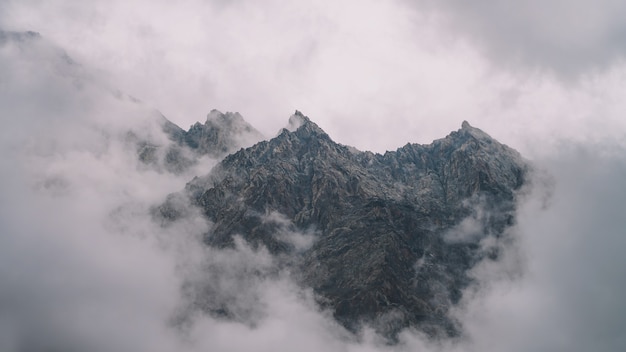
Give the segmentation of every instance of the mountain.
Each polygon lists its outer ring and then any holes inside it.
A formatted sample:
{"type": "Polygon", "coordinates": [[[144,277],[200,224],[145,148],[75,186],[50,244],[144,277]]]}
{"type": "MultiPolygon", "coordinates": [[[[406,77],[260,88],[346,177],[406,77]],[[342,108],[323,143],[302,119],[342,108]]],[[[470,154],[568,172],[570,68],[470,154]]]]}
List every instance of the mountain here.
{"type": "MultiPolygon", "coordinates": [[[[428,145],[410,144],[384,154],[367,153],[337,143],[306,116],[297,111],[274,139],[258,142],[263,137],[237,113],[210,112],[205,122],[195,124],[185,131],[153,109],[107,85],[100,77],[33,32],[0,32],[4,72],[12,88],[1,97],[6,111],[30,129],[42,129],[42,121],[31,117],[51,115],[40,138],[50,137],[52,142],[41,145],[61,147],[69,125],[81,148],[98,154],[121,136],[145,166],[185,176],[203,158],[221,160],[208,174],[192,179],[181,192],[169,196],[153,213],[164,226],[198,210],[212,225],[203,238],[207,246],[229,249],[242,241],[264,253],[266,248],[278,266],[279,275],[287,275],[304,288],[312,290],[319,305],[352,332],[367,324],[392,340],[404,327],[416,328],[432,336],[455,336],[463,329],[448,313],[460,300],[464,289],[472,284],[471,271],[480,261],[498,259],[500,244],[508,242],[508,228],[514,223],[517,192],[524,185],[529,168],[518,153],[464,122],[459,130],[428,145]],[[46,85],[37,86],[37,93],[50,99],[33,104],[19,103],[33,100],[33,92],[23,73],[46,85]],[[188,203],[198,208],[189,213],[188,203]]],[[[199,285],[188,295],[196,306],[211,314],[228,319],[249,320],[249,306],[257,301],[247,296],[243,307],[235,305],[219,286],[199,285]]],[[[277,275],[251,266],[238,274],[253,283],[258,275],[277,275]]],[[[6,124],[4,139],[23,133],[6,124]]],[[[206,276],[219,275],[221,268],[207,268],[206,276]]]]}
{"type": "MultiPolygon", "coordinates": [[[[197,123],[185,131],[150,106],[110,85],[101,73],[83,65],[72,58],[63,50],[35,31],[17,32],[0,30],[0,47],[3,51],[0,60],[4,68],[4,81],[17,83],[2,98],[5,109],[17,102],[33,98],[21,96],[28,93],[30,81],[17,76],[26,72],[36,80],[46,82],[45,89],[39,92],[42,96],[55,91],[60,93],[52,96],[56,100],[48,102],[55,108],[55,116],[79,121],[90,120],[91,127],[106,135],[124,138],[129,147],[136,150],[138,158],[147,166],[179,174],[188,169],[204,156],[216,160],[243,147],[251,146],[265,137],[245,121],[238,113],[210,111],[204,124],[197,123]]],[[[28,110],[42,107],[42,103],[26,105],[15,110],[25,112],[26,119],[46,112],[46,108],[36,114],[28,110]]]]}
{"type": "MultiPolygon", "coordinates": [[[[350,330],[357,331],[365,324],[371,325],[381,334],[393,340],[401,329],[408,327],[416,328],[432,336],[455,336],[463,329],[448,314],[450,308],[460,300],[462,292],[472,281],[469,272],[479,261],[498,258],[498,246],[487,246],[487,238],[498,239],[507,236],[506,230],[515,222],[516,193],[524,184],[529,168],[518,153],[465,122],[460,129],[428,145],[410,144],[382,155],[358,150],[338,144],[306,116],[297,111],[277,137],[227,156],[207,175],[194,178],[181,193],[170,195],[165,203],[155,210],[155,215],[166,225],[185,214],[181,199],[191,201],[214,224],[204,239],[207,245],[222,248],[234,246],[234,236],[239,236],[256,248],[266,247],[299,284],[313,289],[321,306],[332,311],[336,320],[350,330]]],[[[202,305],[209,313],[229,316],[228,307],[214,302],[202,305]]],[[[202,300],[211,302],[211,292],[206,292],[202,300]]]]}
{"type": "Polygon", "coordinates": [[[207,156],[214,159],[219,159],[243,147],[249,146],[263,139],[263,135],[243,119],[240,114],[231,112],[223,113],[214,109],[207,116],[206,122],[202,124],[198,122],[193,125],[186,131],[161,115],[159,122],[162,131],[168,138],[168,143],[161,143],[138,137],[135,132],[130,132],[128,138],[135,143],[139,159],[146,164],[161,167],[172,173],[181,173],[197,162],[198,157],[207,156]]]}
{"type": "Polygon", "coordinates": [[[196,123],[184,134],[183,141],[185,144],[200,154],[207,154],[216,158],[220,158],[237,150],[243,146],[248,146],[265,138],[262,134],[244,120],[242,116],[238,113],[228,112],[224,114],[219,111],[214,109],[208,115],[205,124],[196,123]]]}

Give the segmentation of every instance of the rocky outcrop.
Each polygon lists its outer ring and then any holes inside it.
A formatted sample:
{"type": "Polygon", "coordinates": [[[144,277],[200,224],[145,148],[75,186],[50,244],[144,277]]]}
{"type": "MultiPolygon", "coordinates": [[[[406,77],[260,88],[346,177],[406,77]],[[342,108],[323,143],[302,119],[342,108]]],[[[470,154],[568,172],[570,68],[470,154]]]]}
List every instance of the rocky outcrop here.
{"type": "Polygon", "coordinates": [[[415,327],[433,336],[456,335],[460,328],[447,314],[450,307],[459,301],[462,291],[471,281],[467,271],[485,257],[497,258],[497,249],[486,250],[480,243],[486,237],[501,237],[514,222],[516,192],[524,183],[527,167],[518,153],[464,121],[461,129],[428,145],[410,144],[383,155],[360,151],[335,143],[321,128],[297,111],[290,119],[289,126],[276,137],[225,157],[208,175],[191,180],[182,194],[172,195],[157,211],[158,216],[168,221],[174,221],[181,213],[176,200],[187,196],[214,225],[204,239],[209,246],[228,247],[233,245],[233,236],[238,235],[254,246],[264,246],[288,267],[294,278],[303,286],[313,288],[321,305],[333,311],[336,319],[354,332],[364,323],[372,325],[382,334],[392,339],[403,327],[415,327]],[[309,242],[296,241],[302,233],[312,238],[309,242]]]}

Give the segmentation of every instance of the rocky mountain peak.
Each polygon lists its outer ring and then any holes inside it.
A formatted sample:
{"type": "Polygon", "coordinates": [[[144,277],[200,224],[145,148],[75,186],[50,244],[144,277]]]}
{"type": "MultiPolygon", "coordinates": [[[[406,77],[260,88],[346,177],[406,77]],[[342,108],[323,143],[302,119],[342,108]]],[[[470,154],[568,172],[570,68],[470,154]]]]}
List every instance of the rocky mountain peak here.
{"type": "Polygon", "coordinates": [[[458,131],[451,133],[451,136],[462,137],[460,138],[466,141],[469,138],[471,138],[488,143],[495,141],[492,137],[480,129],[472,126],[467,121],[463,121],[461,128],[458,131]]]}
{"type": "Polygon", "coordinates": [[[301,137],[320,136],[329,137],[318,125],[313,122],[306,116],[300,111],[296,110],[294,114],[290,116],[286,130],[290,132],[295,133],[301,137]]]}
{"type": "Polygon", "coordinates": [[[191,126],[187,132],[161,115],[157,116],[162,130],[172,143],[166,146],[147,140],[136,140],[139,158],[144,163],[159,166],[170,172],[179,173],[184,171],[196,163],[198,159],[204,156],[219,159],[243,147],[247,147],[263,139],[263,135],[243,119],[240,114],[231,112],[223,113],[213,108],[209,113],[204,124],[197,122],[191,126]]]}
{"type": "Polygon", "coordinates": [[[236,112],[229,112],[223,113],[216,109],[212,109],[207,116],[206,120],[205,125],[211,125],[223,127],[240,126],[250,126],[243,118],[240,113],[236,112]]]}
{"type": "Polygon", "coordinates": [[[185,144],[201,154],[207,154],[214,157],[221,157],[230,153],[244,146],[248,146],[264,138],[262,134],[244,120],[242,116],[236,112],[232,112],[222,113],[214,108],[207,116],[207,121],[203,124],[197,123],[190,127],[184,137],[185,144]]]}
{"type": "Polygon", "coordinates": [[[294,132],[303,125],[308,122],[310,122],[310,119],[301,113],[300,111],[296,110],[294,114],[290,116],[289,120],[288,121],[288,125],[286,129],[291,132],[294,132]]]}
{"type": "MultiPolygon", "coordinates": [[[[207,175],[190,182],[184,193],[214,225],[204,239],[208,245],[219,247],[233,246],[233,236],[240,236],[253,246],[264,247],[285,262],[295,279],[304,286],[313,288],[323,307],[330,309],[341,324],[356,332],[363,323],[371,324],[382,334],[391,338],[403,328],[413,326],[431,335],[456,335],[461,329],[446,312],[461,299],[461,291],[471,283],[470,269],[486,255],[497,257],[497,251],[486,252],[480,243],[487,236],[500,237],[514,221],[516,192],[526,179],[527,166],[515,151],[499,143],[480,130],[464,123],[461,129],[428,145],[410,144],[383,155],[366,152],[355,152],[335,142],[309,118],[297,111],[289,118],[289,127],[274,138],[228,156],[207,175]],[[314,237],[308,247],[295,246],[289,234],[307,233],[314,237]],[[469,220],[477,231],[466,238],[457,229],[469,220]],[[268,214],[280,214],[281,222],[276,222],[268,214]]],[[[172,222],[180,214],[175,201],[168,201],[157,210],[162,218],[172,222]]]]}

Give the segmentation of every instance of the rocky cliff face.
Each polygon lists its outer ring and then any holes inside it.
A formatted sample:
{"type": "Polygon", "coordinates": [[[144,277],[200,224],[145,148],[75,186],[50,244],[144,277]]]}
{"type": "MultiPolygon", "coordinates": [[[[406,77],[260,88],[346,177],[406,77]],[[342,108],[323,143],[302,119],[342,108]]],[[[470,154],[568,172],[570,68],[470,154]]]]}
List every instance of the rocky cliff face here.
{"type": "Polygon", "coordinates": [[[392,338],[404,327],[414,327],[434,336],[453,336],[461,329],[447,314],[450,307],[459,301],[462,291],[471,281],[467,271],[485,257],[498,257],[497,249],[481,245],[486,237],[502,237],[507,227],[514,223],[516,191],[524,184],[527,167],[518,153],[464,122],[461,129],[428,145],[410,144],[383,155],[360,151],[335,143],[323,130],[297,111],[290,119],[289,126],[276,137],[229,155],[207,175],[190,181],[183,193],[171,196],[156,212],[165,221],[174,221],[181,213],[177,200],[187,196],[214,225],[204,240],[209,246],[224,247],[233,246],[233,236],[238,235],[254,246],[264,246],[283,263],[301,285],[313,288],[321,305],[333,311],[336,319],[350,330],[356,331],[365,323],[373,326],[383,335],[392,338]]]}

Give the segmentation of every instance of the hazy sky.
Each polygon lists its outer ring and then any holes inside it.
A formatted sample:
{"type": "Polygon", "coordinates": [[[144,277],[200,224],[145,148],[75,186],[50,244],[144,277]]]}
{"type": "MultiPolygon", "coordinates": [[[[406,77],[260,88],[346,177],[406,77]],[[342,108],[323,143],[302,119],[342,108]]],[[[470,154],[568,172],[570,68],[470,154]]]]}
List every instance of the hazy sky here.
{"type": "Polygon", "coordinates": [[[237,111],[268,135],[274,135],[295,109],[301,110],[342,143],[379,151],[393,149],[407,142],[427,143],[459,127],[464,118],[521,149],[529,134],[540,140],[559,138],[582,140],[604,138],[623,139],[625,127],[623,90],[626,79],[626,25],[622,15],[626,6],[621,0],[527,1],[518,4],[500,0],[462,1],[399,0],[395,1],[350,0],[332,1],[179,1],[68,1],[4,0],[0,9],[0,25],[6,29],[37,31],[64,49],[76,60],[96,70],[116,87],[159,109],[169,118],[185,128],[204,117],[213,107],[223,111],[237,111]]]}
{"type": "Polygon", "coordinates": [[[193,216],[173,229],[157,228],[145,215],[147,208],[185,185],[194,175],[206,172],[214,161],[209,160],[184,175],[175,176],[140,168],[117,136],[132,128],[154,139],[164,137],[146,120],[156,109],[185,129],[214,109],[236,111],[270,138],[298,108],[339,142],[382,153],[410,142],[427,143],[461,127],[463,119],[518,150],[544,172],[520,203],[519,224],[513,229],[520,239],[518,252],[498,268],[482,267],[475,272],[487,287],[476,295],[469,294],[457,315],[467,325],[468,338],[460,343],[429,344],[413,332],[404,335],[405,350],[460,351],[626,351],[626,258],[621,252],[626,246],[626,51],[626,3],[618,0],[472,1],[443,0],[232,1],[0,0],[0,31],[39,31],[42,40],[0,37],[0,191],[0,350],[42,351],[51,346],[67,351],[302,350],[372,351],[392,349],[366,334],[362,343],[348,341],[326,312],[319,312],[311,297],[283,277],[254,283],[239,279],[248,266],[272,268],[272,260],[266,253],[253,251],[242,244],[233,253],[212,252],[198,244],[198,237],[210,225],[193,216]],[[260,300],[258,328],[196,316],[184,332],[165,323],[184,306],[179,287],[183,279],[219,286],[244,311],[260,300]],[[206,277],[202,272],[211,267],[221,267],[224,277],[206,277]],[[124,93],[143,101],[138,106],[124,93]]]}

